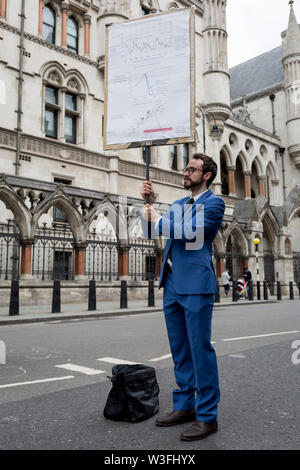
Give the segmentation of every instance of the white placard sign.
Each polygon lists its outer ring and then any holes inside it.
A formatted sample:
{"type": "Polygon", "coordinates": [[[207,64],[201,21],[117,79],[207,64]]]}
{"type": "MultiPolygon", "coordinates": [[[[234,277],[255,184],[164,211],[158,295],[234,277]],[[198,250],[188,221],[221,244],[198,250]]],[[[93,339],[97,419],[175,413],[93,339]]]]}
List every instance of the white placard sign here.
{"type": "Polygon", "coordinates": [[[104,149],[123,148],[145,145],[145,142],[160,142],[159,145],[168,144],[174,141],[187,142],[194,141],[194,19],[194,9],[181,9],[176,11],[144,17],[140,19],[112,25],[107,28],[106,59],[106,80],[104,149]]]}

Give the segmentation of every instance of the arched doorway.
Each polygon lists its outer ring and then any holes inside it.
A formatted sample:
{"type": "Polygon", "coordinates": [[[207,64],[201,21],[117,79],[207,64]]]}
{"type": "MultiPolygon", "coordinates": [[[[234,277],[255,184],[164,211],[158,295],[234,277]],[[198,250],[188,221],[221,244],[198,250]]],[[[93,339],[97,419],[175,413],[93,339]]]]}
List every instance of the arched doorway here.
{"type": "Polygon", "coordinates": [[[246,259],[247,259],[247,255],[245,251],[245,244],[243,239],[242,241],[242,236],[238,230],[234,229],[228,237],[226,244],[225,263],[225,268],[229,270],[230,275],[232,279],[236,280],[242,276],[246,259]]]}

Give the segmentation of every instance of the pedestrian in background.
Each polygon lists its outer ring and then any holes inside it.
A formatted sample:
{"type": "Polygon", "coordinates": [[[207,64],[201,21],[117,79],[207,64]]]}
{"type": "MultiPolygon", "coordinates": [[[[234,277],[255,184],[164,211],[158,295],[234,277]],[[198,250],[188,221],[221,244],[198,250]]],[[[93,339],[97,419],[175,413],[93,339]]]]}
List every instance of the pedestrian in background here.
{"type": "Polygon", "coordinates": [[[227,297],[230,290],[230,282],[229,284],[230,278],[229,269],[227,269],[222,273],[221,278],[222,276],[222,283],[224,287],[225,295],[227,297]]]}

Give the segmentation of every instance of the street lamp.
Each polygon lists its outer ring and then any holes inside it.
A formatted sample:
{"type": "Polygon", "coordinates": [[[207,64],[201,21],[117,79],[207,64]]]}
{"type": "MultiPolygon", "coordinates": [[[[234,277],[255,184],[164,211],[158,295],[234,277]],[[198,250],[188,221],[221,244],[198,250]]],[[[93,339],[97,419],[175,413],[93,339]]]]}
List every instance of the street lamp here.
{"type": "Polygon", "coordinates": [[[261,242],[259,238],[255,238],[253,241],[254,245],[255,245],[256,257],[256,263],[257,281],[257,299],[260,300],[260,283],[259,268],[258,251],[259,246],[260,242],[261,242]]]}

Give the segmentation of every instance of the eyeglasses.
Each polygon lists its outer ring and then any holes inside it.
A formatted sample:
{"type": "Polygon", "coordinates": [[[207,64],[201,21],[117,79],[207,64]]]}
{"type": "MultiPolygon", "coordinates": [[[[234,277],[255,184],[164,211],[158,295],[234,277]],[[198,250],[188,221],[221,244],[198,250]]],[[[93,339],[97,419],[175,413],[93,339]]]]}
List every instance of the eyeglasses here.
{"type": "Polygon", "coordinates": [[[190,175],[194,173],[196,171],[204,172],[203,171],[202,169],[198,169],[194,167],[186,167],[188,168],[184,168],[182,171],[183,174],[188,173],[190,175]]]}

